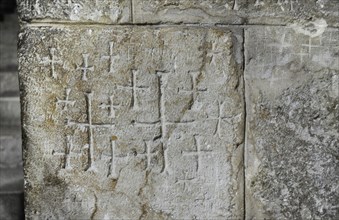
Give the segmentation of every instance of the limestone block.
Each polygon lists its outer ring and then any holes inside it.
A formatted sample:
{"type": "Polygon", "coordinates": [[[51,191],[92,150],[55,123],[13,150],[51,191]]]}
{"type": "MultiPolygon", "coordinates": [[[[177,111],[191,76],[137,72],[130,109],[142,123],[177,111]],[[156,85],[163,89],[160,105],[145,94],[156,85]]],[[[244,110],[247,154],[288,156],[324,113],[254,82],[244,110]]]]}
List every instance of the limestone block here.
{"type": "Polygon", "coordinates": [[[334,26],[339,27],[338,17],[339,5],[337,0],[249,0],[207,0],[159,0],[155,1],[151,0],[133,0],[133,17],[135,23],[204,23],[239,24],[287,24],[295,21],[324,18],[330,26],[334,26]]]}
{"type": "Polygon", "coordinates": [[[71,26],[54,25],[46,27],[27,27],[21,33],[19,55],[23,116],[26,203],[26,218],[117,219],[181,219],[185,218],[218,219],[239,219],[243,217],[243,159],[244,121],[243,80],[241,49],[242,41],[240,31],[233,33],[225,28],[171,27],[125,27],[71,26]]]}
{"type": "Polygon", "coordinates": [[[130,0],[42,0],[18,0],[18,10],[21,19],[27,21],[44,19],[44,20],[80,22],[86,22],[115,23],[113,24],[130,22],[131,18],[131,4],[130,0]]]}
{"type": "Polygon", "coordinates": [[[250,27],[245,30],[245,52],[246,66],[245,70],[247,122],[245,155],[246,167],[246,208],[247,219],[339,219],[338,203],[339,197],[338,149],[339,144],[339,29],[318,29],[310,32],[302,27],[293,27],[250,27]]]}

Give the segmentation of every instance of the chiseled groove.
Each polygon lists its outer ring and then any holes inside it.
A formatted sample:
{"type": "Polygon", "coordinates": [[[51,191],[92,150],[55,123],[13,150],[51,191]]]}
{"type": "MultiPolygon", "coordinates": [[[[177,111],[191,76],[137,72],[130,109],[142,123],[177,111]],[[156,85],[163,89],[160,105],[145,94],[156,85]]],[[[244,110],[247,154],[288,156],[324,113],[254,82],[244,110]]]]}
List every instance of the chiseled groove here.
{"type": "Polygon", "coordinates": [[[130,0],[130,19],[131,23],[134,23],[134,3],[133,5],[134,1],[133,3],[134,0],[130,0]]]}
{"type": "Polygon", "coordinates": [[[284,27],[288,25],[282,24],[273,24],[275,25],[269,24],[233,24],[211,23],[206,23],[202,24],[198,23],[187,23],[181,22],[177,23],[173,22],[146,23],[138,23],[130,22],[114,24],[111,23],[93,22],[88,21],[84,22],[73,21],[63,20],[39,19],[35,19],[28,21],[21,21],[21,25],[26,26],[74,26],[72,25],[79,26],[108,26],[106,27],[114,26],[112,27],[119,26],[140,26],[145,27],[149,26],[158,27],[195,27],[203,27],[201,28],[210,27],[236,27],[243,28],[248,27],[263,26],[284,27]]]}
{"type": "Polygon", "coordinates": [[[244,130],[243,135],[244,135],[243,154],[243,210],[243,219],[245,220],[247,219],[246,212],[246,155],[247,135],[247,119],[246,92],[245,70],[246,68],[246,50],[245,46],[246,36],[245,32],[246,33],[245,29],[243,29],[243,43],[242,47],[243,53],[243,90],[244,110],[244,124],[243,128],[244,130]]]}

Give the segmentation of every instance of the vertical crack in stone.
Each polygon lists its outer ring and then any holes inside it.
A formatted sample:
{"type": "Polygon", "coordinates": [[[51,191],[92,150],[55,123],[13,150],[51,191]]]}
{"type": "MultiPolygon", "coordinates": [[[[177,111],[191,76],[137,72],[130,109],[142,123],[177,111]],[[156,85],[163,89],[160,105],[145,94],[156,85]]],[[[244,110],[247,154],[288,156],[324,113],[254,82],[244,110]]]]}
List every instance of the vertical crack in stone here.
{"type": "Polygon", "coordinates": [[[245,160],[246,154],[246,148],[247,140],[246,142],[247,136],[246,138],[247,132],[246,134],[247,116],[246,96],[246,91],[245,72],[246,61],[245,44],[245,29],[242,29],[243,40],[242,45],[242,60],[243,64],[242,65],[243,83],[243,87],[244,111],[244,125],[243,127],[244,131],[243,133],[244,137],[243,156],[242,160],[243,162],[243,219],[246,220],[246,164],[245,160]]]}
{"type": "Polygon", "coordinates": [[[98,199],[94,191],[94,197],[95,201],[94,205],[94,209],[90,217],[91,220],[93,220],[96,213],[98,209],[97,203],[98,199]]]}
{"type": "Polygon", "coordinates": [[[135,0],[130,0],[130,21],[133,25],[134,21],[134,16],[133,15],[134,11],[134,7],[133,2],[135,0]]]}

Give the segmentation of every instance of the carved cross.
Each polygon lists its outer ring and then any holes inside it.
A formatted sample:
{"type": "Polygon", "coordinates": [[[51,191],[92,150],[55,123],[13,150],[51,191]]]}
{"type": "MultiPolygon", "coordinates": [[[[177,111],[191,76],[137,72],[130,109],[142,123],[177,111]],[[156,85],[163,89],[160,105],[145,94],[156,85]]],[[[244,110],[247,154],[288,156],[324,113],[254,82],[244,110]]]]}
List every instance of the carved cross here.
{"type": "Polygon", "coordinates": [[[76,101],[69,100],[69,96],[70,96],[71,89],[67,88],[69,89],[66,89],[66,98],[63,100],[62,100],[58,98],[57,99],[56,105],[58,106],[59,105],[63,105],[63,107],[62,111],[64,111],[68,110],[68,105],[70,106],[74,106],[74,105],[76,101]]]}
{"type": "Polygon", "coordinates": [[[137,70],[132,70],[131,79],[131,84],[129,85],[118,85],[117,87],[121,89],[125,89],[130,90],[132,91],[131,104],[132,109],[137,109],[139,108],[137,98],[137,91],[141,91],[145,90],[149,88],[148,86],[141,86],[137,84],[137,75],[139,71],[137,70]]]}
{"type": "Polygon", "coordinates": [[[201,161],[203,156],[210,155],[214,154],[213,153],[212,150],[206,149],[207,150],[203,150],[200,142],[200,138],[199,140],[196,135],[193,136],[194,140],[194,146],[195,150],[191,151],[182,151],[182,155],[185,156],[192,156],[197,158],[196,164],[196,171],[199,172],[201,165],[202,162],[201,161]]]}
{"type": "Polygon", "coordinates": [[[56,64],[61,65],[63,64],[62,60],[56,58],[55,54],[56,48],[50,48],[49,53],[50,51],[50,53],[49,57],[44,57],[43,60],[39,63],[45,65],[50,65],[51,68],[52,78],[57,79],[57,74],[55,70],[55,66],[56,64]]]}
{"type": "Polygon", "coordinates": [[[86,98],[87,102],[87,121],[85,122],[79,122],[68,119],[67,124],[67,126],[72,127],[76,127],[83,132],[87,131],[88,133],[89,140],[88,147],[88,166],[85,170],[91,170],[95,169],[94,162],[95,164],[94,153],[94,129],[107,128],[107,129],[112,128],[116,127],[115,126],[114,124],[96,124],[92,122],[92,105],[93,93],[91,92],[89,93],[85,93],[86,98]]]}
{"type": "Polygon", "coordinates": [[[100,58],[104,59],[108,59],[109,61],[109,73],[114,73],[114,62],[116,58],[119,58],[119,55],[114,55],[114,44],[113,42],[109,42],[109,55],[103,56],[100,58]]]}
{"type": "Polygon", "coordinates": [[[72,141],[72,137],[70,136],[66,136],[66,147],[64,152],[59,152],[53,151],[52,154],[56,156],[60,156],[64,157],[64,160],[62,168],[65,169],[72,169],[71,162],[71,157],[74,157],[82,154],[78,153],[74,153],[73,150],[74,149],[72,141]]]}
{"type": "Polygon", "coordinates": [[[198,84],[197,80],[198,76],[199,78],[200,72],[190,72],[191,84],[191,88],[187,90],[185,89],[179,89],[179,92],[186,92],[191,94],[191,99],[189,109],[191,109],[193,105],[196,100],[197,96],[199,92],[206,92],[207,90],[207,88],[200,88],[196,85],[198,84]]]}
{"type": "Polygon", "coordinates": [[[109,104],[104,104],[103,102],[100,106],[99,104],[99,108],[104,109],[108,109],[109,111],[109,118],[115,119],[114,118],[116,117],[115,110],[119,108],[117,107],[120,107],[120,103],[119,105],[115,105],[114,102],[114,95],[113,95],[111,96],[110,96],[109,100],[109,104]]]}
{"type": "Polygon", "coordinates": [[[82,80],[87,81],[87,75],[88,71],[94,71],[94,67],[92,66],[88,66],[88,62],[89,54],[85,53],[87,54],[82,54],[83,58],[83,66],[78,66],[76,70],[81,70],[82,72],[82,80]]]}

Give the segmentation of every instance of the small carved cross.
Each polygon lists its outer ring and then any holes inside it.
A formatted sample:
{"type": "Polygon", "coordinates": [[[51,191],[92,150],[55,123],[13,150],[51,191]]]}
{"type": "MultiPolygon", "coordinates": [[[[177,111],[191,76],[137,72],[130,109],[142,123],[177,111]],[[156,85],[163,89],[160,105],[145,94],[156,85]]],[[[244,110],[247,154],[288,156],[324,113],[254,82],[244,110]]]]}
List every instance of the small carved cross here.
{"type": "Polygon", "coordinates": [[[88,60],[89,54],[85,53],[87,54],[82,54],[83,58],[83,66],[78,66],[76,70],[81,70],[82,72],[82,80],[87,81],[87,75],[88,71],[94,71],[94,67],[92,66],[88,66],[88,60]]]}
{"type": "Polygon", "coordinates": [[[114,63],[115,59],[119,58],[119,55],[114,55],[114,44],[113,42],[109,42],[109,55],[103,56],[100,58],[104,59],[108,59],[109,61],[109,73],[114,73],[114,63]]]}
{"type": "Polygon", "coordinates": [[[109,118],[115,119],[114,118],[116,117],[115,110],[119,108],[117,107],[120,107],[120,103],[119,105],[115,105],[114,102],[114,95],[113,95],[111,96],[110,96],[109,100],[109,104],[104,104],[103,102],[100,106],[99,104],[99,108],[104,109],[108,109],[109,111],[109,118]]]}
{"type": "Polygon", "coordinates": [[[137,109],[139,108],[137,98],[137,91],[141,91],[145,90],[149,88],[148,86],[141,86],[137,84],[137,73],[140,71],[136,70],[132,70],[131,79],[131,85],[118,85],[117,87],[121,89],[127,89],[132,91],[131,104],[132,109],[137,109]]]}
{"type": "Polygon", "coordinates": [[[196,171],[199,172],[201,165],[201,160],[203,156],[210,154],[210,155],[213,154],[212,150],[208,150],[208,149],[205,150],[201,149],[202,145],[201,147],[200,139],[198,139],[196,135],[193,136],[194,140],[194,144],[195,150],[191,151],[182,151],[182,155],[185,156],[192,156],[197,158],[197,160],[196,171]]]}
{"type": "Polygon", "coordinates": [[[66,147],[64,152],[59,152],[53,151],[52,154],[56,156],[60,156],[64,157],[64,160],[62,168],[65,169],[72,169],[71,162],[71,157],[74,157],[82,154],[78,153],[74,153],[73,150],[74,149],[72,141],[72,137],[70,136],[66,136],[66,147]]]}
{"type": "Polygon", "coordinates": [[[50,53],[49,57],[44,57],[42,61],[39,63],[45,65],[50,65],[51,67],[52,78],[57,79],[57,74],[55,70],[55,66],[56,64],[61,65],[63,64],[62,60],[56,58],[55,54],[56,48],[50,48],[49,53],[50,51],[50,53]]]}
{"type": "Polygon", "coordinates": [[[193,105],[197,98],[198,93],[202,92],[206,92],[207,90],[207,88],[199,88],[197,84],[198,84],[197,80],[198,76],[199,78],[200,72],[190,72],[191,84],[191,88],[188,90],[183,89],[179,89],[179,92],[187,92],[191,94],[191,100],[190,104],[189,109],[191,109],[193,105]]]}
{"type": "Polygon", "coordinates": [[[63,100],[62,100],[58,98],[57,99],[56,105],[58,106],[58,105],[62,104],[63,106],[62,112],[63,111],[64,111],[68,110],[68,106],[72,106],[73,107],[76,101],[69,100],[69,96],[70,96],[71,89],[67,88],[69,89],[66,89],[66,98],[63,100]]]}

